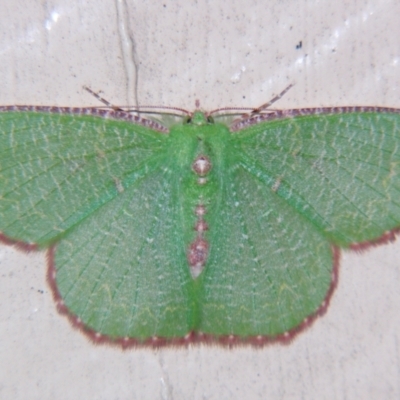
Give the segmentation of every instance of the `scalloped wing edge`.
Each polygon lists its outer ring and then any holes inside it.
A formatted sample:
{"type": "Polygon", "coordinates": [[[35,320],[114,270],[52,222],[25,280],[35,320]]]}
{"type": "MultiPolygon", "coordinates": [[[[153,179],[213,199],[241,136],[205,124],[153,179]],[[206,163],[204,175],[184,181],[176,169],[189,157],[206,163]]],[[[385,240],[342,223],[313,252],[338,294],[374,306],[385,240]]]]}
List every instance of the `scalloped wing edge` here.
{"type": "Polygon", "coordinates": [[[47,279],[49,285],[51,289],[57,310],[60,314],[66,316],[69,321],[74,328],[82,332],[93,344],[100,345],[104,344],[123,349],[136,348],[186,347],[197,344],[216,345],[228,348],[244,346],[249,346],[257,348],[272,344],[290,344],[298,334],[311,326],[314,321],[325,314],[329,306],[332,297],[338,283],[340,252],[338,247],[332,246],[332,260],[333,266],[331,276],[331,283],[325,298],[316,311],[309,315],[298,325],[289,331],[273,336],[258,335],[256,336],[242,337],[234,335],[215,336],[194,331],[190,331],[183,337],[177,337],[169,338],[154,336],[142,341],[131,337],[126,337],[114,338],[100,333],[85,325],[79,317],[71,313],[65,304],[59,292],[56,281],[56,272],[54,261],[56,246],[52,246],[47,252],[47,260],[48,264],[47,279]]]}

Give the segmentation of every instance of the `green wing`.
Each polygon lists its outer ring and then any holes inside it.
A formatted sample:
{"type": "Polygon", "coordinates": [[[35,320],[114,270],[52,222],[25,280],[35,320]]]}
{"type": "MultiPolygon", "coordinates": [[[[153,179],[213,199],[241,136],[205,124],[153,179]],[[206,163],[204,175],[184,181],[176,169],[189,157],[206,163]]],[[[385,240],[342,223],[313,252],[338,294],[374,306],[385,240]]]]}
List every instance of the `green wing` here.
{"type": "Polygon", "coordinates": [[[91,116],[28,112],[1,112],[0,117],[0,161],[1,197],[0,209],[1,229],[6,236],[26,242],[34,242],[44,247],[59,238],[69,229],[84,219],[103,204],[115,197],[123,190],[123,186],[143,176],[147,171],[148,165],[145,161],[152,158],[156,164],[157,155],[164,146],[165,139],[163,135],[139,125],[133,125],[124,121],[113,121],[91,116]]]}
{"type": "Polygon", "coordinates": [[[57,241],[55,256],[58,290],[69,310],[94,330],[110,336],[146,338],[154,335],[165,336],[182,336],[192,329],[193,322],[190,287],[193,283],[186,265],[186,256],[182,238],[176,228],[181,218],[177,198],[177,179],[168,168],[166,145],[167,136],[141,125],[89,116],[64,115],[30,112],[0,113],[0,211],[1,231],[9,238],[25,242],[34,242],[45,248],[57,241]]]}
{"type": "Polygon", "coordinates": [[[400,114],[387,112],[356,112],[326,115],[311,115],[261,124],[243,132],[239,141],[242,154],[246,154],[244,163],[247,169],[258,173],[259,167],[263,172],[263,181],[270,185],[274,181],[276,194],[283,198],[316,226],[333,243],[339,246],[347,247],[353,243],[375,240],[388,231],[400,226],[400,114]]]}
{"type": "Polygon", "coordinates": [[[381,112],[339,113],[302,116],[259,123],[232,135],[220,204],[212,218],[215,229],[210,228],[210,252],[209,263],[203,275],[201,330],[207,333],[250,335],[275,335],[286,332],[298,326],[309,316],[325,306],[324,300],[334,282],[334,264],[331,245],[347,247],[357,242],[376,240],[388,231],[400,226],[400,117],[399,113],[381,112]]]}

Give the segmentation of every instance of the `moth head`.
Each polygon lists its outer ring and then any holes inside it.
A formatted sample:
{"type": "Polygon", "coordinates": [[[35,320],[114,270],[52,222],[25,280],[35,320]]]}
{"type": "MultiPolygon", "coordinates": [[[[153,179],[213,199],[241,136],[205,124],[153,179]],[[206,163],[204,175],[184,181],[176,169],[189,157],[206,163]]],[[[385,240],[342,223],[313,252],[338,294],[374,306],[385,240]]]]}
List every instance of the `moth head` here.
{"type": "Polygon", "coordinates": [[[201,111],[194,111],[192,115],[187,117],[184,122],[186,124],[196,125],[198,126],[212,124],[214,123],[214,119],[212,117],[201,111]]]}

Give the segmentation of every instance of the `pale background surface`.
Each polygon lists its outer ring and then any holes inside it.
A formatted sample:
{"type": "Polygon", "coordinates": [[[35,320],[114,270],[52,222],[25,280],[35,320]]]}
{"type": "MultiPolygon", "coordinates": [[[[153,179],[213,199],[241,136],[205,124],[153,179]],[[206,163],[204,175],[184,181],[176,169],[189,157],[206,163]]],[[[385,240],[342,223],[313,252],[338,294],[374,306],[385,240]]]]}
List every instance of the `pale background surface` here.
{"type": "MultiPolygon", "coordinates": [[[[295,85],[275,106],[281,108],[313,107],[343,105],[375,105],[400,107],[400,3],[396,0],[360,0],[347,7],[345,0],[333,2],[301,1],[156,1],[146,2],[127,0],[125,11],[116,12],[124,3],[102,0],[29,2],[20,0],[0,3],[0,104],[18,104],[88,106],[100,104],[82,89],[83,84],[102,91],[107,99],[117,105],[133,104],[136,92],[140,103],[183,107],[192,111],[197,98],[205,110],[225,106],[259,106],[294,81],[295,85]],[[134,62],[125,50],[124,28],[128,20],[135,47],[134,62]],[[295,49],[301,40],[303,48],[295,49]]],[[[44,254],[25,255],[5,246],[0,246],[0,399],[7,399],[274,399],[400,399],[400,239],[396,242],[362,254],[346,253],[342,258],[339,285],[327,314],[288,346],[273,346],[258,350],[242,348],[232,350],[201,346],[184,349],[138,350],[121,351],[115,348],[94,346],[56,312],[45,278],[46,264],[44,254]]]]}

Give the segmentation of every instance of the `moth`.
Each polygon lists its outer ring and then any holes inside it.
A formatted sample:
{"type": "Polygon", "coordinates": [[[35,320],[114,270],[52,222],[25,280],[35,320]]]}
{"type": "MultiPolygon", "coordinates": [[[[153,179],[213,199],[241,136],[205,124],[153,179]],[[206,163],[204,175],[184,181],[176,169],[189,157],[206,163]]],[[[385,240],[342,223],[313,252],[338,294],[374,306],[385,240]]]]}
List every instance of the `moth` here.
{"type": "Polygon", "coordinates": [[[337,283],[340,249],[362,249],[394,239],[400,227],[400,109],[378,107],[309,108],[267,112],[259,110],[228,125],[199,110],[170,127],[119,109],[69,108],[22,106],[2,106],[0,112],[0,236],[2,241],[25,250],[45,249],[48,257],[48,279],[59,311],[63,313],[95,343],[110,343],[123,347],[177,345],[202,342],[226,345],[247,344],[260,346],[273,342],[287,342],[325,312],[337,283]]]}

